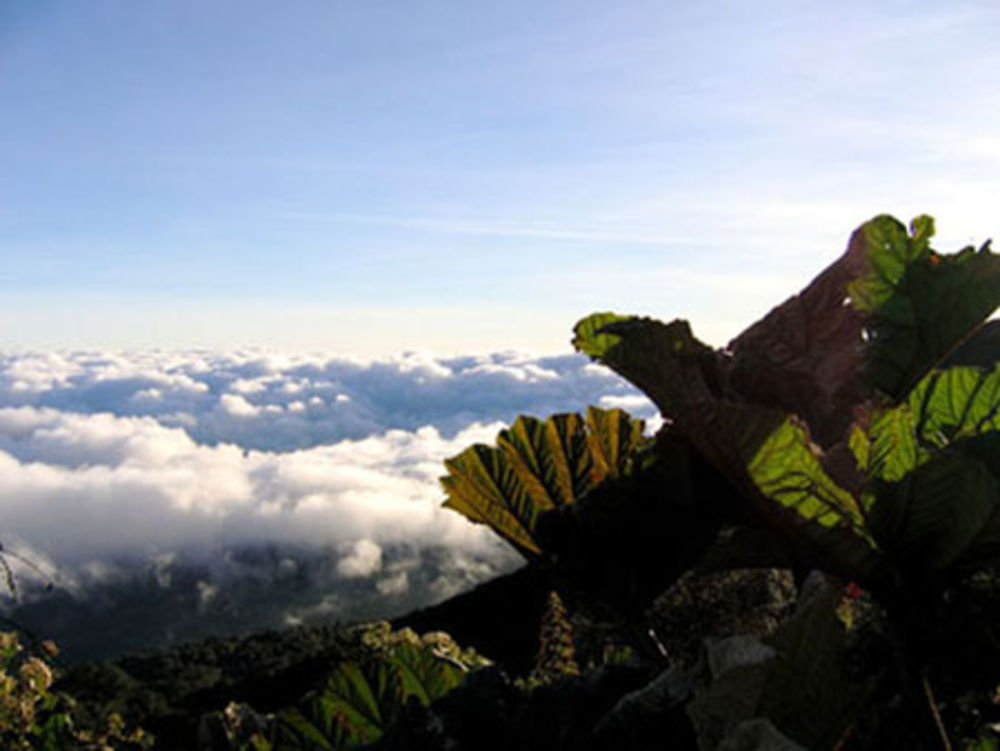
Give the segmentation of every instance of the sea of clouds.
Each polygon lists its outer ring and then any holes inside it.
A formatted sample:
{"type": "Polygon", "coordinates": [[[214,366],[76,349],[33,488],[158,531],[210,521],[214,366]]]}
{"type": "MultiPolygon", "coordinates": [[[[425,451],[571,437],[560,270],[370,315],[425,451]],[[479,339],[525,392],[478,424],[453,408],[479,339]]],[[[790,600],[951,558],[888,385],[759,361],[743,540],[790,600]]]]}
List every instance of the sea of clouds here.
{"type": "Polygon", "coordinates": [[[517,555],[488,531],[441,507],[442,461],[475,442],[488,442],[518,415],[581,411],[587,404],[624,407],[637,416],[655,419],[653,406],[620,378],[578,356],[531,357],[512,353],[441,359],[419,354],[369,360],[238,352],[50,353],[0,353],[0,539],[19,584],[18,598],[4,594],[5,612],[64,640],[81,655],[102,655],[221,632],[239,632],[298,623],[387,616],[440,600],[519,565],[517,555]]]}

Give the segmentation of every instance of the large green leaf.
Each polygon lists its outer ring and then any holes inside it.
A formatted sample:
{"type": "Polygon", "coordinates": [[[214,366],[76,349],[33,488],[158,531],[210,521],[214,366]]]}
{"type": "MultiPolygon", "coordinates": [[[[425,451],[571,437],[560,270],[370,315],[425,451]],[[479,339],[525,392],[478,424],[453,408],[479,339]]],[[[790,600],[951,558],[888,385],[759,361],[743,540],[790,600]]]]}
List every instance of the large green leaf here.
{"type": "Polygon", "coordinates": [[[728,385],[745,399],[796,414],[807,422],[813,436],[824,448],[839,441],[852,418],[851,408],[878,394],[898,401],[935,365],[948,356],[1000,303],[1000,259],[985,246],[978,251],[968,248],[951,255],[939,255],[928,246],[934,230],[930,217],[915,218],[909,234],[900,222],[883,214],[862,225],[852,236],[846,253],[802,290],[733,340],[726,349],[732,356],[726,367],[728,385]]]}
{"type": "Polygon", "coordinates": [[[396,717],[402,704],[402,686],[397,671],[385,660],[376,660],[363,670],[352,662],[343,663],[331,674],[323,691],[309,697],[298,707],[279,714],[276,730],[276,749],[342,749],[353,748],[376,741],[396,717]]]}
{"type": "Polygon", "coordinates": [[[937,456],[896,482],[878,484],[875,490],[876,500],[869,512],[869,527],[883,548],[899,559],[905,568],[944,569],[966,554],[977,554],[969,548],[992,522],[998,511],[998,480],[980,461],[958,454],[937,456]]]}
{"type": "Polygon", "coordinates": [[[352,662],[342,663],[331,673],[323,690],[312,694],[297,707],[280,713],[274,728],[275,750],[317,749],[327,751],[356,748],[377,741],[400,717],[407,700],[414,699],[426,706],[461,684],[469,670],[462,662],[437,655],[432,643],[409,643],[402,639],[373,654],[362,668],[352,662]]]}
{"type": "Polygon", "coordinates": [[[474,522],[487,524],[529,558],[543,554],[534,532],[540,513],[571,504],[607,479],[629,473],[635,453],[649,441],[642,436],[643,424],[620,410],[605,410],[589,407],[585,417],[574,414],[555,415],[544,421],[524,416],[519,417],[511,427],[499,433],[496,447],[477,444],[445,462],[448,474],[440,480],[447,493],[446,507],[458,511],[474,522]]]}
{"type": "Polygon", "coordinates": [[[864,528],[859,500],[829,477],[820,460],[822,453],[812,442],[806,425],[797,417],[766,406],[739,401],[723,387],[722,358],[692,336],[688,323],[679,320],[667,325],[650,319],[616,317],[602,328],[597,325],[608,314],[596,314],[577,325],[576,347],[605,363],[643,389],[671,421],[672,428],[689,441],[705,459],[715,466],[760,514],[774,526],[803,535],[814,542],[824,563],[859,577],[877,567],[877,555],[864,528]]]}
{"type": "Polygon", "coordinates": [[[638,449],[648,444],[643,438],[644,422],[632,419],[622,410],[604,410],[591,408],[586,412],[587,428],[586,434],[591,455],[594,465],[592,471],[596,477],[618,477],[626,470],[631,469],[630,463],[638,449]]]}
{"type": "Polygon", "coordinates": [[[760,716],[766,717],[785,734],[810,749],[834,748],[855,719],[876,686],[878,679],[854,680],[845,674],[845,659],[848,649],[846,630],[834,611],[841,595],[838,587],[825,584],[812,593],[807,592],[797,611],[768,641],[776,649],[777,655],[768,663],[759,708],[760,716]]]}
{"type": "Polygon", "coordinates": [[[409,644],[401,644],[394,649],[392,655],[392,663],[400,679],[403,697],[414,697],[425,707],[461,684],[464,680],[466,672],[461,664],[443,659],[428,649],[409,644]]]}
{"type": "Polygon", "coordinates": [[[649,318],[598,313],[577,322],[573,344],[576,349],[603,363],[644,391],[654,402],[665,416],[673,420],[683,419],[683,414],[699,405],[716,400],[719,377],[717,357],[714,351],[694,337],[687,321],[676,320],[668,324],[649,318]]]}
{"type": "MultiPolygon", "coordinates": [[[[874,536],[865,517],[882,493],[910,497],[896,486],[945,447],[999,427],[1000,374],[959,363],[982,362],[994,337],[981,323],[1000,302],[1000,260],[987,247],[940,256],[928,245],[934,229],[931,219],[919,216],[908,229],[889,216],[878,216],[855,231],[846,253],[796,296],[785,302],[717,353],[696,340],[684,320],[666,324],[646,318],[603,313],[586,318],[576,326],[575,346],[636,384],[652,398],[671,425],[743,492],[747,503],[774,526],[807,537],[841,570],[866,575],[885,567],[875,537],[904,546],[911,532],[921,539],[929,519],[948,526],[937,546],[919,545],[938,565],[965,555],[961,548],[977,538],[994,541],[992,516],[975,502],[947,513],[933,508],[931,474],[921,475],[919,503],[905,505],[918,516],[902,524],[907,512],[880,513],[885,523],[874,536]],[[884,533],[901,524],[909,531],[901,537],[884,533]]],[[[961,487],[978,487],[978,481],[963,475],[961,487]]]]}
{"type": "Polygon", "coordinates": [[[307,707],[289,709],[281,712],[276,718],[273,728],[273,748],[277,751],[333,751],[344,747],[347,741],[335,714],[320,702],[310,702],[307,707]]]}
{"type": "Polygon", "coordinates": [[[866,260],[863,272],[848,284],[848,293],[855,308],[866,314],[865,327],[868,373],[875,388],[894,398],[902,397],[936,364],[972,333],[1000,304],[1000,258],[991,252],[988,243],[978,250],[968,247],[956,253],[941,255],[930,248],[929,240],[934,231],[932,219],[920,216],[912,222],[910,235],[893,217],[880,216],[865,224],[856,234],[848,253],[862,252],[866,260]]]}
{"type": "Polygon", "coordinates": [[[909,394],[906,404],[916,417],[915,433],[920,443],[925,449],[942,448],[957,440],[1000,429],[1000,365],[996,365],[990,370],[969,366],[961,366],[933,371],[909,394]]]}
{"type": "MultiPolygon", "coordinates": [[[[897,407],[886,410],[874,416],[865,441],[867,449],[867,463],[865,469],[869,478],[892,482],[900,480],[916,468],[920,461],[920,455],[916,433],[916,418],[909,404],[905,403],[897,407]]],[[[859,437],[857,443],[863,442],[859,437]]]]}
{"type": "Polygon", "coordinates": [[[763,518],[797,538],[797,548],[808,542],[804,552],[812,556],[812,564],[863,581],[870,580],[882,567],[880,553],[868,530],[860,499],[832,479],[822,464],[822,451],[811,441],[805,425],[796,416],[784,417],[779,413],[759,407],[721,403],[716,409],[728,417],[724,432],[713,437],[710,433],[702,433],[701,441],[716,444],[710,456],[732,463],[733,450],[719,451],[718,445],[734,444],[740,457],[739,462],[745,473],[742,483],[747,498],[763,518]]]}
{"type": "Polygon", "coordinates": [[[513,467],[513,462],[500,450],[481,444],[476,444],[444,463],[449,474],[441,478],[441,483],[448,496],[444,506],[460,512],[473,522],[488,525],[528,558],[542,553],[533,536],[537,514],[548,500],[540,495],[533,496],[513,467]]]}
{"type": "MultiPolygon", "coordinates": [[[[748,474],[765,497],[825,527],[847,528],[893,558],[902,568],[943,569],[954,564],[985,565],[1000,560],[1000,439],[1000,368],[989,372],[975,367],[957,367],[931,372],[901,405],[874,411],[867,435],[855,427],[847,440],[866,480],[860,493],[853,494],[837,484],[825,472],[803,426],[792,417],[771,431],[747,464],[748,474]]],[[[852,554],[857,573],[876,571],[879,566],[875,556],[852,554]]],[[[827,545],[847,546],[846,536],[825,535],[827,545]]],[[[816,526],[799,531],[815,537],[816,526]]],[[[831,556],[841,559],[851,545],[831,556]]]]}
{"type": "Polygon", "coordinates": [[[960,346],[953,351],[943,363],[944,367],[957,366],[973,366],[991,368],[1000,360],[1000,320],[992,320],[985,323],[972,335],[963,341],[960,346]]]}
{"type": "Polygon", "coordinates": [[[620,315],[610,312],[604,312],[591,315],[577,323],[574,329],[574,337],[573,344],[576,349],[594,358],[601,358],[606,351],[619,342],[620,337],[604,330],[611,324],[633,320],[637,317],[620,315]]]}
{"type": "Polygon", "coordinates": [[[868,433],[870,448],[865,506],[869,509],[869,526],[881,546],[906,565],[940,569],[953,564],[988,563],[998,559],[997,548],[1000,543],[1000,498],[996,495],[1000,468],[1000,366],[989,369],[968,365],[932,370],[899,406],[875,410],[868,433]]]}
{"type": "Polygon", "coordinates": [[[768,498],[786,507],[793,508],[804,518],[814,520],[823,526],[830,527],[845,523],[862,530],[863,520],[858,503],[851,494],[831,480],[821,465],[816,452],[810,445],[804,426],[794,418],[788,418],[769,434],[747,463],[747,470],[756,487],[768,498]]]}
{"type": "Polygon", "coordinates": [[[386,724],[394,719],[394,711],[401,690],[396,672],[386,661],[376,661],[366,673],[352,663],[344,663],[329,677],[326,687],[319,699],[339,720],[341,725],[360,743],[371,742],[379,736],[386,724]]]}
{"type": "MultiPolygon", "coordinates": [[[[978,532],[956,559],[953,565],[958,572],[968,571],[997,566],[1000,562],[1000,498],[995,498],[990,516],[981,526],[978,532]]],[[[978,462],[989,471],[994,480],[1000,482],[1000,432],[991,432],[958,441],[950,448],[960,455],[978,462]]]]}
{"type": "Polygon", "coordinates": [[[589,450],[581,416],[576,414],[559,414],[544,422],[520,416],[511,427],[498,434],[497,444],[503,454],[512,457],[511,466],[538,510],[556,508],[570,503],[588,488],[595,464],[594,457],[589,450]]]}

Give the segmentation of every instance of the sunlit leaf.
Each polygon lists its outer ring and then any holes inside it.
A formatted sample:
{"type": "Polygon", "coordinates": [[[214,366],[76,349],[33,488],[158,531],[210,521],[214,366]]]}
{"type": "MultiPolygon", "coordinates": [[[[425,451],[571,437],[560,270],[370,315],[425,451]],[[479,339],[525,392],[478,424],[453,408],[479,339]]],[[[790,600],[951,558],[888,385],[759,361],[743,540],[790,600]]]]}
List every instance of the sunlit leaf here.
{"type": "Polygon", "coordinates": [[[852,251],[861,251],[868,262],[864,271],[848,284],[848,292],[855,307],[866,315],[865,326],[868,374],[877,389],[894,398],[901,398],[936,364],[944,358],[979,326],[1000,303],[1000,258],[990,251],[988,244],[977,250],[969,247],[952,254],[938,254],[929,247],[929,239],[934,230],[932,221],[926,216],[914,220],[912,237],[893,217],[880,216],[866,223],[852,239],[852,251]]]}
{"type": "Polygon", "coordinates": [[[762,494],[788,508],[793,508],[803,517],[828,527],[844,523],[860,529],[863,521],[857,502],[850,493],[839,487],[826,474],[809,442],[803,426],[793,419],[788,419],[772,432],[749,460],[747,469],[753,481],[762,494]]]}
{"type": "Polygon", "coordinates": [[[907,397],[908,410],[916,417],[915,431],[920,442],[925,448],[942,448],[957,440],[1000,429],[1000,365],[989,370],[967,366],[949,368],[932,372],[907,397]]]}
{"type": "Polygon", "coordinates": [[[891,482],[897,481],[916,468],[919,460],[915,429],[915,417],[907,403],[880,413],[873,420],[868,434],[869,450],[869,458],[868,471],[869,477],[891,482]]]}
{"type": "Polygon", "coordinates": [[[627,473],[638,449],[650,441],[642,436],[643,424],[620,410],[603,410],[591,407],[584,418],[575,414],[554,415],[545,421],[521,415],[510,428],[499,432],[496,447],[477,445],[446,461],[447,475],[440,480],[448,496],[444,505],[461,513],[474,522],[487,524],[528,557],[541,555],[542,551],[534,533],[540,513],[570,505],[607,479],[627,473]]]}
{"type": "Polygon", "coordinates": [[[715,352],[696,339],[686,321],[676,320],[668,324],[648,318],[601,313],[587,317],[576,325],[573,343],[578,350],[601,362],[643,390],[659,408],[663,415],[672,419],[683,419],[683,413],[698,403],[716,398],[713,387],[718,377],[715,352]]]}

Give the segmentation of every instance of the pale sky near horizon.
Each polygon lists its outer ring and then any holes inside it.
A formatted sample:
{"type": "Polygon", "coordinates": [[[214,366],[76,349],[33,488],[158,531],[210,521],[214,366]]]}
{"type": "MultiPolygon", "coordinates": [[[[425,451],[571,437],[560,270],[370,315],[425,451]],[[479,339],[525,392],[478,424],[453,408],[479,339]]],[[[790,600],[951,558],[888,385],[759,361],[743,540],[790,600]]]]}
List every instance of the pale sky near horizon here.
{"type": "Polygon", "coordinates": [[[368,355],[413,350],[459,353],[495,350],[568,351],[571,324],[594,309],[688,318],[700,337],[720,345],[835,260],[853,227],[876,213],[934,214],[944,252],[1000,234],[1000,6],[990,1],[768,2],[466,2],[236,1],[0,0],[0,348],[260,347],[368,355]]]}

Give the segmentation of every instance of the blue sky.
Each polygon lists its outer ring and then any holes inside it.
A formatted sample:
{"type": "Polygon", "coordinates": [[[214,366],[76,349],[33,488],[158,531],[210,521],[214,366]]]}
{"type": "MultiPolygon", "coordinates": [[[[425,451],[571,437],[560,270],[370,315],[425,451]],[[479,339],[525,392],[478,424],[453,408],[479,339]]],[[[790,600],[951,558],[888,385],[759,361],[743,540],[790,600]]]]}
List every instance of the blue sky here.
{"type": "Polygon", "coordinates": [[[597,308],[689,319],[702,337],[719,345],[834,260],[854,226],[875,213],[935,214],[944,251],[998,234],[1000,176],[1000,11],[993,2],[595,2],[250,2],[0,1],[0,295],[0,347],[247,347],[366,354],[425,349],[444,353],[513,349],[566,352],[572,322],[597,308]]]}

